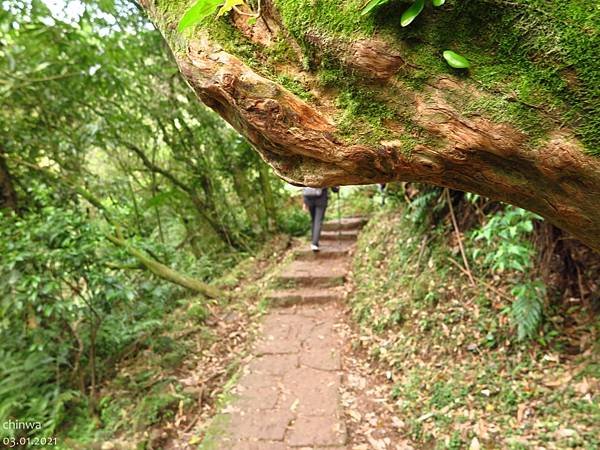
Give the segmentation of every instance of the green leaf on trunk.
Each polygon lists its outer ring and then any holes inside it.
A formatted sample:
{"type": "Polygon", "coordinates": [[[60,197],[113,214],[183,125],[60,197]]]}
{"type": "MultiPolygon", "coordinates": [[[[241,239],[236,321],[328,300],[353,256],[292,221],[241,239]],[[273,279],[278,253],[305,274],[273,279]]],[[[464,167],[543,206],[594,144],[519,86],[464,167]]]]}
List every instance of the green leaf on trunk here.
{"type": "Polygon", "coordinates": [[[445,2],[445,0],[432,0],[432,2],[435,7],[439,7],[443,5],[445,2]]]}
{"type": "Polygon", "coordinates": [[[447,50],[442,53],[444,58],[451,67],[459,69],[465,69],[470,67],[470,63],[465,57],[449,50],[447,50]]]}
{"type": "Polygon", "coordinates": [[[180,21],[178,27],[178,31],[182,31],[197,24],[213,13],[218,6],[223,3],[223,0],[198,0],[193,6],[188,9],[180,21]]]}
{"type": "Polygon", "coordinates": [[[383,4],[388,2],[390,0],[369,0],[363,8],[361,12],[362,17],[363,16],[367,14],[373,10],[375,8],[383,4]]]}
{"type": "Polygon", "coordinates": [[[244,0],[225,0],[224,4],[221,7],[216,17],[220,17],[226,14],[232,10],[235,6],[238,6],[244,4],[244,0]]]}
{"type": "Polygon", "coordinates": [[[404,27],[408,26],[422,11],[424,7],[425,0],[415,0],[415,2],[402,14],[401,19],[401,26],[404,27]]]}

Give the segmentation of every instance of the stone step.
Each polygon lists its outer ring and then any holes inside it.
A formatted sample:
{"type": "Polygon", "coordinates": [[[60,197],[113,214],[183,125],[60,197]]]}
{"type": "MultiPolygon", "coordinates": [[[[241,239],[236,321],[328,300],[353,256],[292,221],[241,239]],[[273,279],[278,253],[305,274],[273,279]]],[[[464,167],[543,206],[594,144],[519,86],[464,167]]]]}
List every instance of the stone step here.
{"type": "Polygon", "coordinates": [[[355,229],[353,230],[331,231],[324,231],[321,233],[320,240],[323,241],[336,241],[334,240],[342,241],[340,240],[349,241],[356,241],[358,237],[359,230],[355,229]]]}
{"type": "Polygon", "coordinates": [[[343,299],[343,292],[334,288],[325,289],[321,288],[308,288],[294,289],[277,291],[273,292],[266,297],[274,306],[287,307],[297,305],[301,305],[320,304],[337,301],[343,299]]]}
{"type": "Polygon", "coordinates": [[[322,287],[338,286],[343,284],[345,280],[345,273],[333,276],[334,275],[297,274],[299,273],[287,273],[279,276],[278,280],[282,285],[305,286],[324,286],[322,287]]]}
{"type": "Polygon", "coordinates": [[[340,220],[330,220],[323,223],[323,231],[351,230],[356,229],[360,229],[367,223],[368,219],[364,217],[347,217],[340,220]]]}
{"type": "Polygon", "coordinates": [[[285,285],[304,286],[336,286],[344,283],[347,271],[348,260],[342,259],[316,259],[314,260],[298,260],[294,261],[282,271],[282,273],[277,277],[277,281],[281,284],[285,285]]]}
{"type": "Polygon", "coordinates": [[[320,252],[313,252],[307,243],[303,248],[296,250],[295,257],[298,260],[333,259],[343,257],[348,255],[354,244],[352,241],[344,240],[339,241],[331,240],[326,240],[321,242],[320,248],[320,252]]]}

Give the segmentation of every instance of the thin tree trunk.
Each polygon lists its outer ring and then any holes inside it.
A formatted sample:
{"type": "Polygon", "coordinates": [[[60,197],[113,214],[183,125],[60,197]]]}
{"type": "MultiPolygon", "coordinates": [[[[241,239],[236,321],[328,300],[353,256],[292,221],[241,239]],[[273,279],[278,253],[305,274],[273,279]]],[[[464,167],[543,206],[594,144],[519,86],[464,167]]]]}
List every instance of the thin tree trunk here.
{"type": "Polygon", "coordinates": [[[140,213],[137,201],[129,176],[127,176],[127,182],[131,198],[134,208],[134,212],[136,219],[136,226],[140,235],[144,235],[141,227],[142,223],[142,219],[140,213]]]}
{"type": "Polygon", "coordinates": [[[0,209],[6,208],[16,212],[18,205],[18,200],[10,172],[4,156],[4,150],[0,145],[0,209]]]}
{"type": "Polygon", "coordinates": [[[96,385],[96,349],[97,331],[100,325],[99,320],[94,314],[91,320],[89,358],[90,385],[89,402],[89,407],[90,413],[95,414],[97,398],[96,385]]]}
{"type": "MultiPolygon", "coordinates": [[[[162,222],[158,205],[155,205],[154,208],[160,238],[163,245],[166,243],[165,238],[163,230],[162,222]]],[[[157,196],[157,191],[156,172],[151,171],[151,176],[152,180],[151,184],[151,188],[153,196],[157,196]]],[[[152,158],[152,162],[154,165],[156,158],[156,144],[153,148],[152,158]]]]}
{"type": "Polygon", "coordinates": [[[262,193],[262,200],[267,220],[267,227],[268,231],[273,231],[276,227],[278,222],[277,217],[277,210],[275,204],[275,199],[271,185],[270,178],[267,167],[269,167],[262,161],[258,161],[257,166],[262,193]]]}
{"type": "Polygon", "coordinates": [[[231,165],[231,169],[234,188],[249,221],[255,233],[259,235],[268,230],[267,229],[266,215],[261,214],[261,201],[259,197],[256,193],[252,194],[249,181],[246,172],[239,166],[234,161],[231,165]]]}

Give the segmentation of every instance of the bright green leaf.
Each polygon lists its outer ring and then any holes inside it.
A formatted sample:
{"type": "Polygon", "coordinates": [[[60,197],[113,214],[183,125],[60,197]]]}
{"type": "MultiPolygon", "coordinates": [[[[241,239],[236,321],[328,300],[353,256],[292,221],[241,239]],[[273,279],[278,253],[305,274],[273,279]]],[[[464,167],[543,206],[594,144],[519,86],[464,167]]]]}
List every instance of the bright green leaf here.
{"type": "Polygon", "coordinates": [[[425,0],[415,0],[415,2],[402,14],[401,19],[401,26],[404,27],[408,26],[422,11],[424,7],[425,0]]]}
{"type": "Polygon", "coordinates": [[[363,16],[369,13],[375,8],[383,4],[388,2],[390,0],[370,0],[363,8],[361,12],[362,17],[363,16]]]}
{"type": "Polygon", "coordinates": [[[244,4],[244,0],[225,0],[224,4],[221,7],[216,17],[220,17],[228,13],[236,6],[238,6],[244,4]]]}
{"type": "Polygon", "coordinates": [[[452,68],[465,69],[470,67],[469,61],[464,57],[450,50],[447,50],[442,53],[444,58],[452,68]]]}
{"type": "Polygon", "coordinates": [[[222,3],[222,0],[199,0],[189,9],[188,9],[180,21],[178,27],[180,32],[189,27],[194,26],[213,13],[216,8],[222,3]]]}
{"type": "Polygon", "coordinates": [[[438,7],[442,6],[445,2],[445,0],[432,0],[433,6],[438,7]]]}

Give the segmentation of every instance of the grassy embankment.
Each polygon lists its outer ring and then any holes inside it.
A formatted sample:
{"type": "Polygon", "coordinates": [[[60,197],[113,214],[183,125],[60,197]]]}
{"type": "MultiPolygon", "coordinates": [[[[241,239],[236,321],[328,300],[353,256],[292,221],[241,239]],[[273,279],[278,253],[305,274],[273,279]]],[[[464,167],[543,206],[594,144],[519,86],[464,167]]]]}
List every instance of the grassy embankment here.
{"type": "MultiPolygon", "coordinates": [[[[353,316],[358,323],[369,354],[391,372],[390,391],[396,413],[404,422],[403,432],[421,448],[469,448],[475,437],[483,448],[577,448],[594,449],[600,446],[600,322],[585,308],[545,305],[545,320],[533,341],[518,343],[510,313],[510,274],[494,276],[478,267],[472,267],[478,286],[472,286],[466,277],[449,259],[460,260],[458,248],[449,244],[449,225],[426,228],[416,226],[408,214],[396,208],[376,213],[361,235],[354,263],[354,292],[350,300],[353,316]]],[[[466,239],[467,251],[480,244],[466,239]]]]}

